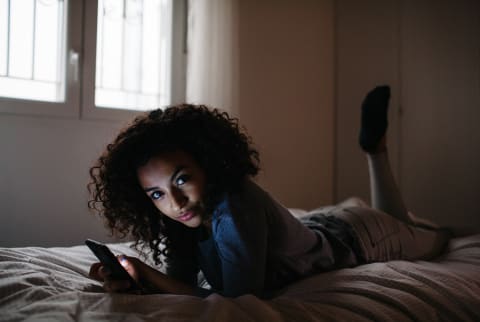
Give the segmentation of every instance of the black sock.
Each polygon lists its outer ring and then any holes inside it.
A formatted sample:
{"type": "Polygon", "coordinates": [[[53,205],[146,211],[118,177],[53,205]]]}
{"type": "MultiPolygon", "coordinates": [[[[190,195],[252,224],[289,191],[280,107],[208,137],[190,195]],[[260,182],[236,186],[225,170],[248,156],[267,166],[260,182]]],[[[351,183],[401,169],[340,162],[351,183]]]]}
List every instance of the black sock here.
{"type": "Polygon", "coordinates": [[[368,93],[362,104],[361,126],[359,140],[360,145],[365,152],[372,153],[376,152],[379,143],[385,134],[388,124],[387,114],[390,95],[390,86],[378,86],[368,93]]]}

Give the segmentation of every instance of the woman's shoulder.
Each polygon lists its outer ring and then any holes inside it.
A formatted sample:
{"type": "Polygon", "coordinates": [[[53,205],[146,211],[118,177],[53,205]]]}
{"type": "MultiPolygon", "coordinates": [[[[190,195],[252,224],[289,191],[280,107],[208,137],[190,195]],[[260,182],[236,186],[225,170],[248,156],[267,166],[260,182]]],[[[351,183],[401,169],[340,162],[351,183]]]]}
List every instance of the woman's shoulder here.
{"type": "Polygon", "coordinates": [[[215,209],[216,216],[225,215],[230,215],[239,213],[244,214],[245,212],[258,211],[265,208],[268,208],[274,201],[270,194],[263,189],[257,184],[248,178],[242,184],[242,185],[235,190],[224,194],[220,201],[215,209]]]}
{"type": "Polygon", "coordinates": [[[251,245],[262,236],[266,236],[268,229],[268,218],[271,212],[270,199],[269,195],[260,187],[251,180],[243,182],[245,183],[235,191],[229,193],[225,193],[216,207],[213,214],[211,230],[213,239],[218,246],[224,251],[225,245],[239,249],[247,245],[251,245]]]}
{"type": "Polygon", "coordinates": [[[217,206],[212,217],[212,224],[217,225],[235,225],[247,227],[251,225],[259,226],[264,226],[271,223],[275,223],[280,220],[286,221],[280,218],[293,217],[288,209],[275,200],[271,195],[256,183],[250,180],[246,180],[240,188],[233,192],[225,194],[217,206]]]}

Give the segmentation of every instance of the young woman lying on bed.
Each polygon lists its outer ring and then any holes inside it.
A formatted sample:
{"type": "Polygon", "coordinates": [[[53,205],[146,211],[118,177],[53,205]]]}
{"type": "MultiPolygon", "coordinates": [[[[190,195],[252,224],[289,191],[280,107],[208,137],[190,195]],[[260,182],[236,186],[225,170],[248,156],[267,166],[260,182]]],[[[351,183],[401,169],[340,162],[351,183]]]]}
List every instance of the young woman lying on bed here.
{"type": "MultiPolygon", "coordinates": [[[[111,143],[91,171],[92,182],[89,187],[94,199],[88,205],[106,219],[110,228],[121,233],[131,233],[139,245],[148,246],[156,263],[160,263],[160,255],[166,256],[166,275],[135,258],[119,255],[118,260],[139,284],[150,292],[206,296],[214,292],[229,297],[251,294],[264,297],[293,281],[316,273],[378,261],[428,259],[440,253],[448,238],[446,232],[416,225],[408,214],[389,168],[385,138],[390,90],[386,85],[370,91],[363,102],[360,138],[360,146],[367,153],[371,182],[373,208],[363,207],[337,208],[326,214],[312,214],[299,220],[251,180],[259,171],[259,153],[252,147],[250,139],[240,128],[237,120],[220,111],[202,106],[185,105],[156,110],[138,118],[111,143]],[[197,272],[202,271],[212,290],[197,287],[197,272]]],[[[130,282],[110,279],[108,270],[99,263],[93,263],[89,276],[104,282],[105,290],[112,292],[129,291],[130,282]]]]}

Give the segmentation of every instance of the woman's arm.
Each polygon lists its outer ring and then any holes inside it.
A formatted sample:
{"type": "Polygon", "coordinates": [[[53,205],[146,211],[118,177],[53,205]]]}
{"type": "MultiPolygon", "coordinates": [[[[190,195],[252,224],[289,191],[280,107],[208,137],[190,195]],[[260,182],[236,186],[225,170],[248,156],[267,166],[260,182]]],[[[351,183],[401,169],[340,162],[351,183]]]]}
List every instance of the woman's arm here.
{"type": "MultiPolygon", "coordinates": [[[[230,297],[235,297],[246,294],[252,294],[261,297],[264,290],[265,284],[266,255],[265,248],[265,236],[253,229],[249,231],[249,236],[242,235],[236,228],[230,230],[221,232],[222,236],[218,242],[217,246],[219,253],[223,278],[223,289],[220,293],[225,296],[230,297]]],[[[258,228],[254,225],[253,228],[258,228]]]]}
{"type": "MultiPolygon", "coordinates": [[[[164,293],[184,295],[197,295],[196,288],[191,285],[181,282],[153,268],[136,258],[124,256],[118,256],[118,259],[121,264],[139,285],[146,288],[147,292],[156,293],[164,293]]],[[[96,279],[104,282],[104,288],[109,292],[122,292],[127,291],[133,286],[127,281],[109,279],[109,271],[99,263],[92,264],[90,271],[90,276],[96,279]]]]}
{"type": "Polygon", "coordinates": [[[140,261],[139,259],[130,257],[122,257],[126,259],[121,262],[128,272],[130,267],[133,269],[138,271],[141,278],[140,282],[145,285],[151,290],[155,292],[172,294],[187,295],[195,295],[196,288],[188,284],[184,283],[169,276],[163,273],[140,261]]]}
{"type": "Polygon", "coordinates": [[[266,257],[268,227],[264,207],[253,200],[245,200],[241,198],[232,197],[223,201],[218,207],[218,211],[222,213],[213,225],[214,237],[220,260],[223,284],[223,290],[219,293],[228,297],[234,297],[246,294],[253,294],[257,296],[262,296],[265,287],[266,257]]]}

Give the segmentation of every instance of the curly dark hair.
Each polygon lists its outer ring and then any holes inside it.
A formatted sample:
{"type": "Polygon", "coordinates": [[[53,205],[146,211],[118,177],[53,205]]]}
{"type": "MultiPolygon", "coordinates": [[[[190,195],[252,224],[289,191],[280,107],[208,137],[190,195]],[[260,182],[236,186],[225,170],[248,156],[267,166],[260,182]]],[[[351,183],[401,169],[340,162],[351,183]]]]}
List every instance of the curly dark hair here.
{"type": "Polygon", "coordinates": [[[120,233],[121,238],[131,234],[135,240],[134,247],[142,251],[149,247],[156,265],[161,263],[160,255],[171,257],[176,251],[181,252],[182,248],[191,247],[193,239],[191,229],[163,215],[146,195],[138,182],[137,169],[146,164],[151,157],[166,152],[183,151],[191,155],[206,175],[206,191],[203,197],[206,211],[210,215],[222,196],[239,188],[246,177],[253,177],[259,172],[259,153],[252,145],[250,138],[238,123],[238,119],[230,117],[227,113],[201,105],[184,104],[155,110],[137,117],[130,126],[120,132],[114,141],[108,147],[90,170],[91,182],[87,185],[92,198],[88,203],[88,207],[96,212],[106,220],[106,224],[113,234],[120,233]]]}

